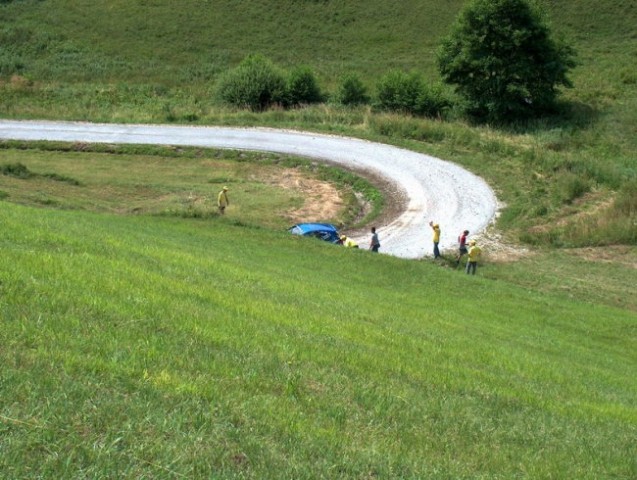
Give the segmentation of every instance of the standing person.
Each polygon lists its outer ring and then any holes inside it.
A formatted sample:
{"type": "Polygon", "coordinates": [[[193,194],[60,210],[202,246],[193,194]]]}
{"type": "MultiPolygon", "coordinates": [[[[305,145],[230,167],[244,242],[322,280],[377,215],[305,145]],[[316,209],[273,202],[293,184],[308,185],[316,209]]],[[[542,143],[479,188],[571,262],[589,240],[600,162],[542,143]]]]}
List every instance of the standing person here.
{"type": "Polygon", "coordinates": [[[432,228],[433,230],[433,247],[434,259],[440,258],[439,244],[441,231],[438,223],[433,223],[433,221],[430,221],[429,224],[432,228]]]}
{"type": "Polygon", "coordinates": [[[466,273],[475,275],[476,270],[478,261],[482,252],[481,248],[476,245],[476,240],[472,240],[468,243],[470,247],[468,251],[468,259],[466,267],[466,273]]]}
{"type": "Polygon", "coordinates": [[[371,230],[372,235],[370,243],[369,250],[376,253],[378,252],[380,247],[380,243],[378,235],[376,232],[376,227],[372,227],[371,230]]]}
{"type": "Polygon", "coordinates": [[[218,207],[220,214],[224,214],[225,212],[225,208],[230,205],[229,204],[229,200],[227,192],[228,192],[228,187],[224,186],[222,190],[219,192],[218,197],[218,207]]]}
{"type": "Polygon", "coordinates": [[[463,256],[467,254],[468,252],[467,245],[466,247],[467,237],[470,233],[468,230],[464,230],[462,234],[458,237],[459,247],[459,251],[456,260],[456,267],[458,267],[463,256]]]}

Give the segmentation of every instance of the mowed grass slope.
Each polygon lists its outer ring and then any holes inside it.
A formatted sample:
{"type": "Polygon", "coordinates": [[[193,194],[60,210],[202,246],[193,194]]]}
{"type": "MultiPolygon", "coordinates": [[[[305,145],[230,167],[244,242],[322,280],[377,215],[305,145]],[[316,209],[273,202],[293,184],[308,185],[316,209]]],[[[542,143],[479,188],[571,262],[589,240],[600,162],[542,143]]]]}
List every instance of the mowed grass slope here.
{"type": "Polygon", "coordinates": [[[635,313],[573,301],[561,295],[540,294],[505,283],[417,262],[344,249],[267,230],[234,226],[227,219],[197,220],[46,210],[5,203],[0,211],[0,305],[4,327],[0,331],[0,354],[3,366],[0,384],[0,470],[4,478],[371,478],[633,478],[637,472],[634,444],[637,429],[635,313]]]}
{"type": "Polygon", "coordinates": [[[279,229],[294,223],[287,213],[304,204],[302,192],[290,185],[282,185],[285,178],[295,175],[311,178],[313,174],[309,168],[303,168],[302,160],[276,155],[230,151],[203,151],[199,149],[180,149],[139,147],[144,154],[126,153],[127,148],[105,147],[67,144],[59,146],[48,142],[43,149],[24,150],[11,148],[3,149],[0,164],[0,171],[8,170],[0,179],[0,193],[6,201],[33,206],[46,206],[50,208],[87,210],[124,214],[146,214],[185,217],[213,217],[217,215],[217,195],[223,186],[230,186],[234,218],[244,223],[279,229]],[[277,163],[287,163],[291,166],[287,169],[277,163]],[[273,215],[264,215],[264,211],[277,212],[273,215]]]}

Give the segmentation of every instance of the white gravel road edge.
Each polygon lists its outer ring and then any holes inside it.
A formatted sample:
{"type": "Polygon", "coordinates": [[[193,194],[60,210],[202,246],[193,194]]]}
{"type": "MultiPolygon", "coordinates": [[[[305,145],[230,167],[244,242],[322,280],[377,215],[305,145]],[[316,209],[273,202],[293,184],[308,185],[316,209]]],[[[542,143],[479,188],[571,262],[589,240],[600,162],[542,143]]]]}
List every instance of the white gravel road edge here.
{"type": "MultiPolygon", "coordinates": [[[[0,120],[0,139],[61,141],[95,143],[171,145],[277,152],[301,156],[334,163],[356,170],[372,171],[400,188],[406,200],[406,209],[387,223],[377,225],[382,245],[381,252],[403,258],[415,259],[432,254],[432,232],[428,224],[430,220],[439,223],[442,231],[440,246],[442,250],[455,247],[459,233],[467,228],[472,235],[481,233],[495,218],[498,202],[493,191],[484,180],[453,163],[397,147],[346,137],[264,128],[241,128],[151,125],[100,124],[80,122],[0,120]]],[[[368,236],[355,239],[365,247],[369,240],[368,236]]]]}

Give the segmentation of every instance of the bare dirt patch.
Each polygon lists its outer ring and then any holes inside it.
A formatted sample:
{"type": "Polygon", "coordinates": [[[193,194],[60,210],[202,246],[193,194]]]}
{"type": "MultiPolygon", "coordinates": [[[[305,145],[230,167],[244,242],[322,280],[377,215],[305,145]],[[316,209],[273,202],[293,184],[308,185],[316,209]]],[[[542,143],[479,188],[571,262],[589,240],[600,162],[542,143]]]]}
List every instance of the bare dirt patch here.
{"type": "Polygon", "coordinates": [[[343,207],[344,203],[338,191],[331,183],[307,177],[303,175],[300,171],[293,169],[285,169],[277,178],[272,180],[273,183],[282,188],[296,191],[304,198],[303,205],[299,208],[288,211],[285,215],[292,223],[304,221],[323,221],[327,219],[336,217],[343,207]]]}
{"type": "MultiPolygon", "coordinates": [[[[268,182],[279,187],[296,191],[304,198],[303,205],[299,208],[288,211],[285,215],[292,223],[304,221],[322,221],[326,219],[338,217],[344,206],[344,202],[338,190],[332,183],[312,178],[295,169],[285,169],[275,178],[269,179],[268,182]]],[[[384,178],[371,172],[356,171],[355,173],[366,179],[380,191],[384,198],[384,207],[378,218],[373,219],[381,224],[398,215],[405,209],[406,199],[404,192],[396,185],[384,178]]],[[[358,214],[352,223],[356,224],[364,219],[371,212],[372,206],[360,193],[355,192],[358,203],[358,214]]],[[[360,226],[355,230],[361,234],[366,230],[366,226],[360,226]]]]}
{"type": "Polygon", "coordinates": [[[499,263],[510,263],[533,254],[533,251],[526,247],[515,243],[506,241],[503,237],[494,227],[491,227],[478,236],[474,237],[484,252],[485,259],[492,262],[499,263]]]}

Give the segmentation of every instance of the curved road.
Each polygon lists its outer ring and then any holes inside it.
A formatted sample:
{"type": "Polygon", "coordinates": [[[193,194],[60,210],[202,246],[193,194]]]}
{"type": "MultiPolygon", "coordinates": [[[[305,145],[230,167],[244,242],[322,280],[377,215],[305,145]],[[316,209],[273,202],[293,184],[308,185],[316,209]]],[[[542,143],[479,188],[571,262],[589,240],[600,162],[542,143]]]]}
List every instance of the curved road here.
{"type": "MultiPolygon", "coordinates": [[[[0,120],[0,139],[61,141],[95,143],[176,145],[275,152],[296,155],[334,163],[356,170],[372,171],[400,188],[406,200],[406,208],[388,223],[378,225],[383,253],[412,259],[430,255],[432,250],[431,231],[428,223],[431,219],[440,224],[442,232],[440,249],[455,248],[458,234],[466,228],[476,235],[487,227],[496,214],[497,200],[494,193],[484,180],[456,165],[433,157],[392,146],[351,138],[293,131],[262,128],[195,127],[191,126],[101,124],[76,122],[0,120]]],[[[362,245],[368,245],[368,236],[356,238],[362,245]]]]}

